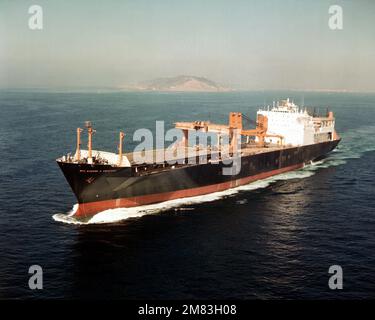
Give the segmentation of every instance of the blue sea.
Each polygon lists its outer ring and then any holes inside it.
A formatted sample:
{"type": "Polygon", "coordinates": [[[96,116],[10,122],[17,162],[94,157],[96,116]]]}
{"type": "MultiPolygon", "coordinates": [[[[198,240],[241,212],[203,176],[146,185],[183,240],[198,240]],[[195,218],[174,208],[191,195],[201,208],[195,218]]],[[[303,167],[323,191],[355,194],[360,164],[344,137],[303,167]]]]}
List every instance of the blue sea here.
{"type": "Polygon", "coordinates": [[[287,92],[172,93],[86,92],[14,91],[0,91],[0,299],[48,298],[163,299],[350,299],[375,298],[375,94],[287,92]],[[171,128],[174,121],[199,119],[225,123],[229,111],[240,111],[254,119],[258,108],[287,97],[323,112],[329,107],[335,113],[337,130],[342,138],[339,148],[323,160],[296,171],[215,195],[204,196],[188,201],[178,201],[133,209],[121,209],[101,213],[87,224],[79,224],[67,218],[76,203],[74,196],[55,162],[55,158],[75,150],[76,128],[82,127],[85,120],[91,120],[97,132],[94,136],[94,148],[116,152],[119,129],[126,132],[124,147],[129,152],[135,147],[131,134],[138,128],[155,129],[155,120],[164,120],[167,128],[171,128]],[[28,285],[30,265],[40,265],[43,270],[43,290],[31,290],[28,285]],[[330,265],[340,265],[343,271],[343,290],[331,290],[328,285],[330,265]]]}

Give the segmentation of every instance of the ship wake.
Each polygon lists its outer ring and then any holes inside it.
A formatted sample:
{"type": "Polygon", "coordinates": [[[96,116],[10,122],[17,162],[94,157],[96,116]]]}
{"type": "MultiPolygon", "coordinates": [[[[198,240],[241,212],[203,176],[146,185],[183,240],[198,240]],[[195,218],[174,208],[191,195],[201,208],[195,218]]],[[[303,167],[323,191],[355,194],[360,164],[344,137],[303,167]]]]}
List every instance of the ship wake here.
{"type": "Polygon", "coordinates": [[[70,212],[63,214],[57,214],[53,215],[53,219],[60,222],[74,224],[94,224],[113,223],[132,218],[137,218],[146,215],[159,213],[174,209],[183,211],[190,210],[189,206],[200,203],[213,201],[234,195],[241,191],[248,191],[265,188],[278,181],[307,178],[315,174],[319,169],[342,165],[346,163],[347,160],[360,158],[364,152],[375,151],[375,142],[373,137],[370,133],[375,132],[375,126],[367,126],[353,130],[349,130],[342,135],[342,144],[335,150],[328,155],[328,157],[320,161],[310,163],[303,168],[298,170],[276,175],[266,179],[254,182],[241,186],[223,191],[205,195],[172,200],[156,204],[127,208],[123,208],[109,209],[98,213],[87,221],[81,221],[75,218],[74,214],[78,208],[78,204],[75,205],[70,212]]]}

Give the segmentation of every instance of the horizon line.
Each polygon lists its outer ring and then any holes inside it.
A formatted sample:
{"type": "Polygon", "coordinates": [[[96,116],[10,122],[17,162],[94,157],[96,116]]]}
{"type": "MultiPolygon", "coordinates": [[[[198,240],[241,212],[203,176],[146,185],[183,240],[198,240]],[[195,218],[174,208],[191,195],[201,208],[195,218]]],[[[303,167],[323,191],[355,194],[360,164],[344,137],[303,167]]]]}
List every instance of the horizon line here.
{"type": "Polygon", "coordinates": [[[36,92],[41,91],[43,92],[48,91],[52,92],[55,91],[70,93],[68,92],[78,92],[76,91],[84,92],[86,91],[91,93],[94,91],[100,92],[101,90],[108,91],[118,92],[141,93],[148,93],[152,92],[159,93],[206,93],[219,93],[224,94],[224,93],[247,92],[268,92],[283,91],[287,92],[330,93],[375,93],[375,90],[364,90],[342,89],[324,89],[322,88],[318,89],[282,88],[250,88],[246,89],[244,88],[234,89],[232,88],[228,91],[179,91],[157,90],[140,90],[124,88],[120,88],[117,86],[81,86],[83,87],[75,86],[70,87],[68,86],[57,86],[51,87],[37,86],[32,87],[0,87],[0,91],[16,91],[23,92],[32,91],[36,92]]]}

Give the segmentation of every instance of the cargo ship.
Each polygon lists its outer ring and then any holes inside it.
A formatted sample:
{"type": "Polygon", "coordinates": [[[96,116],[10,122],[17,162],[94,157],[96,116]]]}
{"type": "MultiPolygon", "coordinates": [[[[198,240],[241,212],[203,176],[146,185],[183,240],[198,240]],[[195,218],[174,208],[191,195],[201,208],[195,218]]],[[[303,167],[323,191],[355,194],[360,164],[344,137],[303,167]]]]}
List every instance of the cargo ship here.
{"type": "Polygon", "coordinates": [[[118,149],[117,153],[94,150],[92,144],[94,130],[91,122],[85,121],[88,135],[88,150],[81,149],[81,134],[83,129],[77,127],[77,139],[75,153],[62,156],[56,160],[78,201],[78,207],[74,214],[77,219],[87,220],[97,213],[109,209],[132,207],[163,202],[174,199],[198,196],[230,189],[275,175],[298,169],[315,160],[322,158],[336,147],[341,139],[335,130],[335,120],[333,112],[327,110],[323,117],[298,106],[288,99],[258,110],[253,129],[246,129],[243,122],[250,119],[239,112],[230,112],[228,124],[216,124],[209,121],[175,122],[175,128],[181,131],[181,138],[171,146],[167,148],[122,153],[124,133],[120,131],[118,149]],[[195,144],[196,140],[190,141],[190,134],[198,132],[215,135],[217,139],[215,144],[195,144]],[[177,161],[171,162],[164,156],[172,151],[177,161]],[[139,157],[148,153],[147,162],[144,157],[139,157]]]}

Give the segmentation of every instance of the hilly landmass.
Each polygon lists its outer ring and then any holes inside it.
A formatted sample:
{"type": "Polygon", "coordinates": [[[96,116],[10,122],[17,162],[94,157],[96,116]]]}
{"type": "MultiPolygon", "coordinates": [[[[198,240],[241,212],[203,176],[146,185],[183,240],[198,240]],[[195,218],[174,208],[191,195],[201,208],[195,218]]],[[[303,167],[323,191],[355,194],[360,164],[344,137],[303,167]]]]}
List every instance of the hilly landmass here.
{"type": "Polygon", "coordinates": [[[151,91],[174,92],[223,92],[232,91],[232,89],[221,85],[213,81],[203,77],[181,75],[180,76],[172,77],[159,78],[138,83],[137,85],[124,87],[124,89],[142,91],[151,91]]]}

